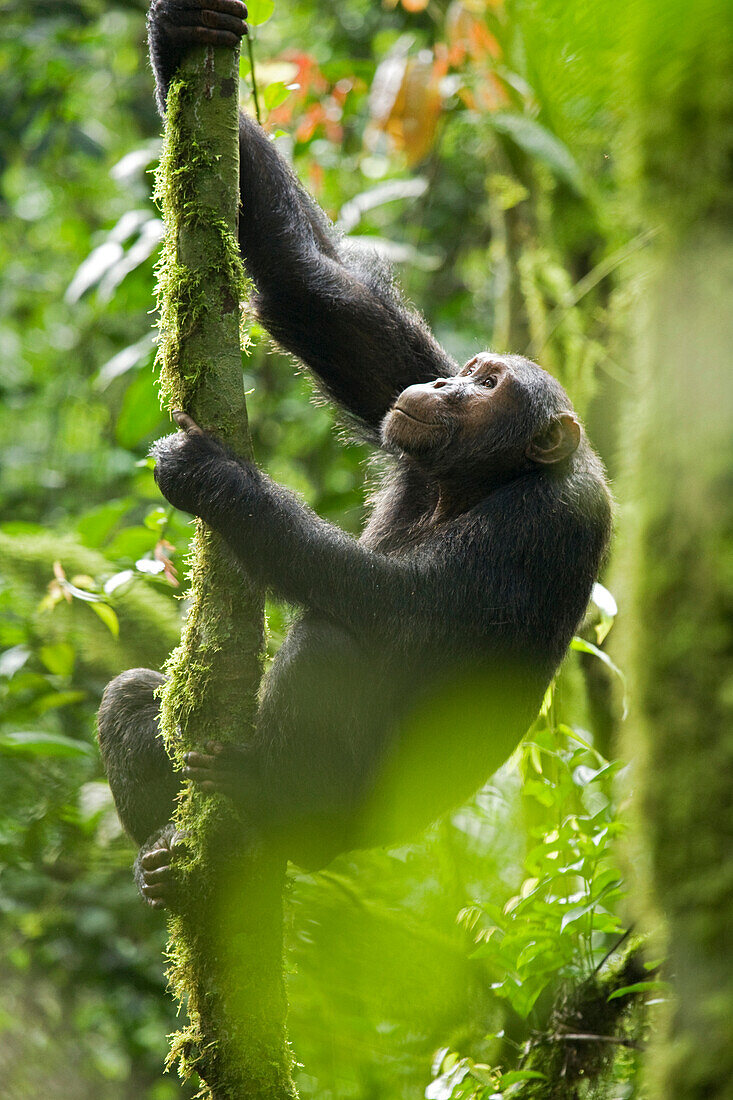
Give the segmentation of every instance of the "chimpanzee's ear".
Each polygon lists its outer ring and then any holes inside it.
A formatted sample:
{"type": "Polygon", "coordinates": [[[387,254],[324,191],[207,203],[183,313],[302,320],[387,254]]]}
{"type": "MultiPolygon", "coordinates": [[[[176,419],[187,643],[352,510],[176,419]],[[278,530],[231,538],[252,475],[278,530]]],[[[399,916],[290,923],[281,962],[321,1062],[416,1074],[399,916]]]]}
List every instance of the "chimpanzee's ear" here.
{"type": "Polygon", "coordinates": [[[579,423],[575,416],[569,413],[563,413],[556,417],[549,426],[536,436],[528,446],[526,452],[527,457],[539,463],[549,465],[557,463],[572,455],[579,445],[581,432],[579,423]]]}

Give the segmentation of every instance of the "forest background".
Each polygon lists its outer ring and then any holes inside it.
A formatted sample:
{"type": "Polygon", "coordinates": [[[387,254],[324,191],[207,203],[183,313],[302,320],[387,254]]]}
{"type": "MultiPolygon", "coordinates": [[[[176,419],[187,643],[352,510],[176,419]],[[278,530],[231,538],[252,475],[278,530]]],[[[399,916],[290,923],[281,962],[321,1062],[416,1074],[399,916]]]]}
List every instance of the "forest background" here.
{"type": "MultiPolygon", "coordinates": [[[[730,1076],[730,952],[730,855],[721,839],[729,825],[732,567],[730,314],[733,115],[731,16],[725,3],[561,3],[557,0],[344,0],[338,3],[252,1],[255,78],[263,119],[305,183],[343,232],[392,258],[406,292],[459,361],[486,347],[529,354],[565,383],[611,473],[618,501],[617,540],[591,612],[539,721],[513,758],[472,803],[402,848],[343,856],[322,874],[293,873],[287,901],[290,1026],[302,1097],[398,1100],[526,1095],[528,1042],[551,1029],[554,1008],[627,953],[637,932],[652,930],[647,980],[594,1023],[612,1028],[615,1042],[577,1094],[607,1098],[643,1096],[684,1061],[711,1097],[730,1076]],[[649,1036],[664,1035],[671,996],[682,1002],[669,1050],[657,1039],[659,1069],[640,1070],[649,1036]],[[655,964],[667,949],[671,987],[658,981],[655,964]]],[[[146,60],[143,0],[12,0],[0,4],[0,268],[0,1016],[2,1092],[10,1098],[169,1098],[183,1091],[160,1071],[176,1010],[165,992],[163,922],[139,903],[130,877],[132,850],[120,831],[96,751],[94,717],[105,681],[127,666],[159,666],[179,635],[189,519],[162,506],[145,454],[171,426],[159,407],[154,370],[153,272],[163,229],[150,197],[161,134],[146,60]]],[[[243,362],[256,458],[272,476],[302,493],[320,514],[357,534],[372,471],[366,449],[348,440],[302,376],[249,321],[250,346],[243,362]]],[[[288,625],[288,609],[268,605],[271,653],[288,625]]],[[[243,51],[241,99],[251,111],[253,74],[243,51]]]]}

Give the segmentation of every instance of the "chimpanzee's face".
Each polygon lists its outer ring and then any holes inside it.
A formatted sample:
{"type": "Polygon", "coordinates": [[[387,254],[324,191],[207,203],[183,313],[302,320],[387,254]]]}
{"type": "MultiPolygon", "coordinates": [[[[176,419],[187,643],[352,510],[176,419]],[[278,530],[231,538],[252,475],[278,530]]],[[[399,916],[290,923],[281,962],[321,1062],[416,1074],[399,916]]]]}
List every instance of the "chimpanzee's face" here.
{"type": "Polygon", "coordinates": [[[524,438],[523,428],[527,419],[527,396],[517,369],[510,360],[487,352],[474,356],[457,375],[407,387],[398,397],[382,425],[383,442],[388,449],[402,452],[429,469],[435,467],[438,472],[475,458],[486,463],[503,456],[506,460],[524,438]]]}

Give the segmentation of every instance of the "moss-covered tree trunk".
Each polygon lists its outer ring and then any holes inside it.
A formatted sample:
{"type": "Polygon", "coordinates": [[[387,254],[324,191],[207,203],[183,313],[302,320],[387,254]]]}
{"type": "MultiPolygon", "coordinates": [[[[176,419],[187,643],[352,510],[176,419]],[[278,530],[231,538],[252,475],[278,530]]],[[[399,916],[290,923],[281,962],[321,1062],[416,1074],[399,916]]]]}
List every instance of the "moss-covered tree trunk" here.
{"type": "MultiPolygon", "coordinates": [[[[284,863],[249,836],[225,799],[187,791],[178,811],[179,826],[187,835],[192,856],[183,863],[179,910],[170,922],[172,988],[188,1011],[188,1025],[174,1038],[170,1058],[185,1078],[196,1071],[205,1083],[202,1095],[222,1100],[284,1100],[295,1096],[286,1039],[282,947],[282,895],[284,863]]],[[[168,232],[160,269],[161,351],[161,389],[170,407],[183,409],[239,453],[250,453],[241,365],[239,305],[244,286],[236,242],[238,203],[238,66],[235,51],[202,49],[193,53],[169,93],[165,145],[157,190],[168,232]]],[[[231,561],[222,539],[198,521],[192,552],[190,606],[180,646],[170,658],[163,707],[163,727],[170,753],[179,763],[183,752],[208,740],[246,740],[252,731],[263,653],[263,595],[247,584],[231,561]]]]}
{"type": "Polygon", "coordinates": [[[672,0],[665,5],[630,5],[626,31],[636,37],[635,116],[630,123],[638,164],[632,184],[643,188],[645,217],[664,228],[653,279],[646,284],[647,303],[639,344],[639,391],[645,403],[639,419],[636,399],[625,443],[633,455],[630,483],[635,495],[635,537],[626,563],[635,578],[633,613],[636,632],[629,662],[634,678],[634,712],[629,723],[630,751],[639,756],[640,806],[651,880],[648,895],[664,916],[670,956],[667,971],[674,993],[668,1033],[655,1036],[648,1067],[648,1092],[656,1100],[723,1100],[733,1095],[733,352],[733,19],[728,0],[702,0],[698,5],[672,0]]]}

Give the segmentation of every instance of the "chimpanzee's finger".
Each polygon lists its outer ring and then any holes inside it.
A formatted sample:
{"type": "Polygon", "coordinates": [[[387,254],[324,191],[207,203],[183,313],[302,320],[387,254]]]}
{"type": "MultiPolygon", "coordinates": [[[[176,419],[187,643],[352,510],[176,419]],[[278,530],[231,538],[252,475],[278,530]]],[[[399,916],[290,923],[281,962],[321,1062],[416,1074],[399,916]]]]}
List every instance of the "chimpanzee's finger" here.
{"type": "Polygon", "coordinates": [[[153,870],[169,865],[171,856],[171,851],[167,848],[156,848],[147,853],[142,857],[141,864],[146,871],[153,870]]]}
{"type": "MultiPolygon", "coordinates": [[[[174,25],[168,29],[167,36],[171,44],[180,46],[185,48],[191,45],[197,45],[234,48],[240,43],[240,36],[227,31],[213,30],[205,27],[197,26],[184,27],[174,25]]],[[[245,34],[247,33],[245,24],[245,34]]]]}
{"type": "Polygon", "coordinates": [[[192,417],[180,410],[173,410],[171,415],[178,426],[189,435],[203,435],[205,434],[192,417]]]}
{"type": "Polygon", "coordinates": [[[184,754],[184,760],[189,769],[210,769],[216,766],[216,759],[212,756],[193,751],[184,754]]]}
{"type": "Polygon", "coordinates": [[[182,11],[192,10],[193,11],[199,11],[207,9],[226,13],[241,19],[246,19],[247,13],[246,4],[241,0],[179,0],[176,11],[177,14],[182,11]]]}
{"type": "Polygon", "coordinates": [[[153,885],[144,885],[141,889],[142,894],[147,898],[152,899],[157,899],[164,898],[169,892],[169,888],[167,885],[159,884],[153,885]]]}
{"type": "Polygon", "coordinates": [[[160,883],[170,883],[173,877],[173,869],[169,866],[164,866],[155,870],[144,869],[144,878],[145,884],[151,886],[160,883]]]}
{"type": "Polygon", "coordinates": [[[240,15],[229,14],[223,11],[211,10],[213,4],[208,4],[206,9],[199,9],[181,12],[177,15],[175,26],[183,28],[205,28],[216,31],[227,32],[235,36],[237,42],[246,32],[246,24],[240,15]]]}

